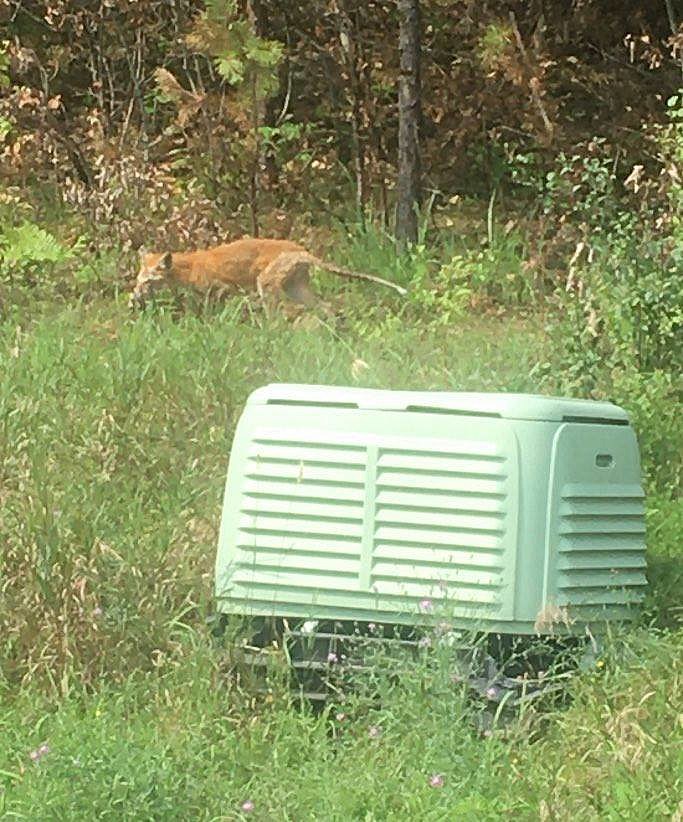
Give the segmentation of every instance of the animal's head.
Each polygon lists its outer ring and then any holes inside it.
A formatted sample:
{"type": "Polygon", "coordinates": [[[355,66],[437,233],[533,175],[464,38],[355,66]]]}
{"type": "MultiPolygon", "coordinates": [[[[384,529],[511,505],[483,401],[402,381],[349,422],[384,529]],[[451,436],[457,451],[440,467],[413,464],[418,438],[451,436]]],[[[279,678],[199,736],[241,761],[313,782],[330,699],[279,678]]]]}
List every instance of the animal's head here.
{"type": "Polygon", "coordinates": [[[157,253],[147,253],[140,251],[140,269],[129,302],[131,306],[142,304],[147,296],[153,291],[168,282],[172,267],[172,256],[171,252],[157,253]]]}

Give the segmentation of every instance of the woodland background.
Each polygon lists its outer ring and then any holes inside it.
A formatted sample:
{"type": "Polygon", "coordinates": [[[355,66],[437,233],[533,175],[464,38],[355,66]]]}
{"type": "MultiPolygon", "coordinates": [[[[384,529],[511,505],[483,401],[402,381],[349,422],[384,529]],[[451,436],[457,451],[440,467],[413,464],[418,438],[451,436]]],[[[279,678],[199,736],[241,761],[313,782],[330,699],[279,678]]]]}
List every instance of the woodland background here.
{"type": "MultiPolygon", "coordinates": [[[[397,151],[398,7],[394,2],[355,3],[349,0],[304,3],[222,0],[208,2],[4,2],[0,3],[2,34],[2,170],[5,198],[37,191],[72,216],[81,231],[97,238],[96,253],[112,245],[135,248],[141,244],[198,245],[240,233],[301,234],[310,226],[350,219],[392,228],[397,151]]],[[[667,121],[667,102],[681,84],[681,34],[674,7],[666,2],[587,0],[507,3],[425,0],[420,4],[422,55],[421,136],[425,204],[431,208],[425,225],[446,226],[463,211],[453,198],[496,199],[496,216],[536,218],[534,237],[553,246],[591,184],[596,210],[608,198],[613,208],[631,192],[638,202],[663,169],[653,137],[667,121]]],[[[552,254],[540,254],[535,269],[553,271],[552,254]]]]}
{"type": "Polygon", "coordinates": [[[417,1],[159,0],[0,0],[0,817],[92,819],[428,819],[683,820],[683,565],[683,9],[676,0],[420,0],[421,59],[419,196],[416,239],[396,241],[401,15],[417,1]],[[317,716],[298,710],[276,677],[265,701],[248,691],[226,648],[217,647],[206,626],[221,497],[232,433],[249,390],[279,380],[406,388],[535,392],[610,399],[626,407],[639,435],[647,500],[649,593],[641,620],[630,631],[614,631],[594,667],[567,678],[551,670],[563,696],[483,736],[475,731],[477,710],[452,681],[447,661],[430,657],[376,673],[383,704],[378,708],[361,685],[341,711],[317,716]],[[125,307],[141,247],[181,251],[246,235],[290,237],[340,264],[395,280],[410,290],[405,300],[369,285],[316,276],[316,287],[335,305],[336,317],[267,318],[249,297],[217,303],[192,295],[167,296],[137,315],[125,307]]]}

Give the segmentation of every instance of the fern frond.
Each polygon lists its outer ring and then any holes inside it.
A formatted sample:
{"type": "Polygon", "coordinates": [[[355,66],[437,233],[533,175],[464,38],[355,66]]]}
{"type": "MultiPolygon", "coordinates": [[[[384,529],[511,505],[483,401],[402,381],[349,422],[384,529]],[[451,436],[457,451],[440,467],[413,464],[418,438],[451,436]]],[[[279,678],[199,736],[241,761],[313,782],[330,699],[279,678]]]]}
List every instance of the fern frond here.
{"type": "Polygon", "coordinates": [[[33,223],[25,222],[18,226],[5,229],[0,236],[0,257],[4,263],[17,264],[35,262],[44,262],[59,263],[68,260],[72,255],[71,250],[63,245],[50,233],[33,223]]]}

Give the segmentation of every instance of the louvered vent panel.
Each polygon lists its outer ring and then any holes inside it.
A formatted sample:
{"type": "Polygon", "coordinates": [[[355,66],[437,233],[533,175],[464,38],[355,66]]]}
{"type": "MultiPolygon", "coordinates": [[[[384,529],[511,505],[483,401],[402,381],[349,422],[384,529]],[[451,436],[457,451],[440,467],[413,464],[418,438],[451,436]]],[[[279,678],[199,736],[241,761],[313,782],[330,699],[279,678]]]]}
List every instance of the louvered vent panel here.
{"type": "Polygon", "coordinates": [[[366,451],[365,447],[318,441],[293,442],[274,439],[255,439],[250,446],[241,505],[237,545],[238,557],[232,578],[232,583],[247,585],[254,596],[260,587],[268,590],[279,589],[282,599],[296,599],[301,594],[310,599],[312,589],[331,591],[350,591],[358,589],[363,522],[366,451]]]}
{"type": "Polygon", "coordinates": [[[645,573],[645,531],[643,493],[638,485],[618,488],[573,485],[563,489],[559,514],[558,603],[564,606],[612,609],[630,605],[641,600],[647,583],[645,573]]]}
{"type": "Polygon", "coordinates": [[[506,529],[508,482],[507,457],[490,449],[485,453],[455,453],[387,448],[379,450],[377,463],[374,540],[371,573],[372,588],[380,594],[418,599],[443,599],[456,604],[488,609],[500,604],[506,556],[506,529]]]}

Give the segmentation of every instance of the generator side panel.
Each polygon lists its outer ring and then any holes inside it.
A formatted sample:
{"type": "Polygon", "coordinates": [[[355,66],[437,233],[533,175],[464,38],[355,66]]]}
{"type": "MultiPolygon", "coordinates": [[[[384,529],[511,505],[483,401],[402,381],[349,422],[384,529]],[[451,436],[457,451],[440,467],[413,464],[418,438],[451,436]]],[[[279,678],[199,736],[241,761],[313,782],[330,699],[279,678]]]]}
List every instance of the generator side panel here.
{"type": "Polygon", "coordinates": [[[233,447],[226,490],[217,574],[221,610],[248,614],[348,619],[414,621],[416,613],[438,611],[448,618],[503,624],[513,617],[519,478],[518,450],[513,429],[503,420],[460,418],[454,415],[329,408],[247,407],[233,447]]]}
{"type": "Polygon", "coordinates": [[[545,580],[545,613],[539,613],[538,623],[541,631],[565,622],[574,627],[587,624],[600,631],[606,621],[629,619],[642,600],[646,589],[644,494],[641,484],[638,448],[633,430],[629,426],[567,423],[561,426],[555,436],[551,465],[545,580]]]}

